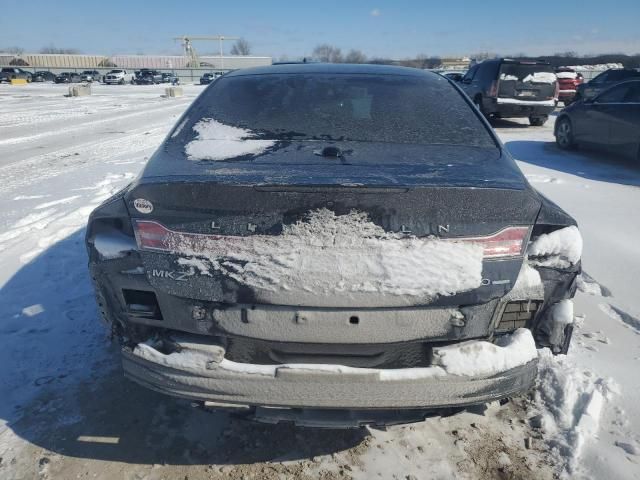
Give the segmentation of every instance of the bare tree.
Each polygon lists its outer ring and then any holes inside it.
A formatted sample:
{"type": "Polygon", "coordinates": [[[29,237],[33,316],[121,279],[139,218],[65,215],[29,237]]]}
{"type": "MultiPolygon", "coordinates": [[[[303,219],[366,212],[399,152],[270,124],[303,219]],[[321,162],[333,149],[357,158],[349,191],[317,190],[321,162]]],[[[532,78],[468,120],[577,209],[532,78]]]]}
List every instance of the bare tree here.
{"type": "Polygon", "coordinates": [[[356,64],[361,63],[365,63],[367,62],[367,58],[365,54],[359,50],[353,49],[351,49],[346,55],[344,61],[347,63],[352,63],[356,64]]]}
{"type": "Polygon", "coordinates": [[[251,47],[248,41],[244,38],[240,38],[235,42],[230,51],[231,55],[250,55],[251,51],[251,47]]]}
{"type": "Polygon", "coordinates": [[[13,46],[9,47],[0,49],[1,52],[16,55],[20,55],[24,53],[24,49],[20,47],[16,46],[13,46]]]}
{"type": "Polygon", "coordinates": [[[77,49],[73,48],[60,48],[56,47],[52,44],[48,46],[41,48],[40,51],[41,54],[78,54],[81,52],[77,49]]]}
{"type": "Polygon", "coordinates": [[[343,57],[340,48],[327,44],[322,44],[315,47],[313,51],[313,57],[317,58],[320,62],[331,63],[343,63],[343,57]]]}

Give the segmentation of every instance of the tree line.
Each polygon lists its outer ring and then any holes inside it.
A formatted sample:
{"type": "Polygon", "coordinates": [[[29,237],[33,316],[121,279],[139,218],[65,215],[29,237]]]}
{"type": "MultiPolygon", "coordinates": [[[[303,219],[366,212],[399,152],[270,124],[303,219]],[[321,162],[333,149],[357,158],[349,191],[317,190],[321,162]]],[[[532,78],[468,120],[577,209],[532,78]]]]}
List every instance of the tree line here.
{"type": "MultiPolygon", "coordinates": [[[[422,69],[439,67],[442,62],[441,57],[436,55],[419,54],[412,58],[398,59],[375,57],[369,57],[359,49],[351,49],[345,52],[341,48],[334,45],[324,43],[316,46],[312,52],[312,60],[327,63],[364,63],[396,65],[418,68],[422,69]]],[[[506,57],[524,60],[541,60],[549,62],[552,66],[620,63],[629,68],[640,68],[640,54],[630,55],[615,53],[592,55],[582,55],[569,51],[550,55],[532,56],[522,53],[508,55],[486,52],[477,52],[468,56],[473,59],[480,60],[489,58],[506,57]]],[[[252,51],[252,46],[246,39],[240,38],[231,46],[230,55],[250,55],[252,51]]],[[[52,44],[38,50],[42,54],[78,54],[82,52],[75,48],[59,48],[52,44]]],[[[25,53],[24,49],[18,46],[0,48],[0,52],[16,55],[25,53]]],[[[280,61],[288,61],[289,57],[285,55],[280,57],[280,61]]]]}

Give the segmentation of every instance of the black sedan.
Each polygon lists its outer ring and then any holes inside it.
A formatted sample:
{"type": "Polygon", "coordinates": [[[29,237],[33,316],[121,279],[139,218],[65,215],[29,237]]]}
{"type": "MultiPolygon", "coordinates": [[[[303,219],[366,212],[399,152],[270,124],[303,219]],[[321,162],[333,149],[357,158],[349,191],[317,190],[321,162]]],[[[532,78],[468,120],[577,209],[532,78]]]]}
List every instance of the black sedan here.
{"type": "Polygon", "coordinates": [[[610,69],[601,73],[587,83],[582,83],[576,87],[576,99],[580,99],[589,100],[593,99],[598,95],[616,84],[627,81],[640,79],[640,69],[610,69]]]}
{"type": "Polygon", "coordinates": [[[583,100],[575,103],[564,109],[559,115],[555,125],[555,131],[556,143],[560,148],[567,149],[580,145],[590,146],[611,151],[631,158],[640,160],[640,79],[617,84],[605,91],[592,100],[583,100]]]}
{"type": "Polygon", "coordinates": [[[56,75],[54,80],[56,84],[61,83],[78,83],[82,81],[81,75],[75,72],[63,72],[57,75],[56,75]]]}
{"type": "Polygon", "coordinates": [[[44,82],[55,81],[55,74],[49,71],[36,71],[32,76],[32,81],[35,82],[44,82]]]}
{"type": "Polygon", "coordinates": [[[489,402],[528,390],[537,376],[537,346],[566,353],[572,333],[571,299],[580,267],[581,238],[573,218],[533,189],[480,113],[453,81],[431,72],[391,66],[300,64],[237,70],[218,79],[193,102],[134,182],[97,208],[90,216],[86,237],[90,268],[102,314],[122,343],[124,374],[148,388],[197,402],[208,408],[237,408],[258,421],[341,426],[403,422],[424,418],[426,411],[489,402]]]}

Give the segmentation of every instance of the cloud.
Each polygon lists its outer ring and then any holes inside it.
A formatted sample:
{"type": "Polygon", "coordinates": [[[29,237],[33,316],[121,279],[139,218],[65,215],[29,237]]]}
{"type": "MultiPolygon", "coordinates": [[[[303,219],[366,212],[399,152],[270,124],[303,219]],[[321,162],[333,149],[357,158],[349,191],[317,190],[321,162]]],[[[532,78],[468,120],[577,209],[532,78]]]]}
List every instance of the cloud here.
{"type": "Polygon", "coordinates": [[[371,16],[376,17],[380,16],[381,14],[380,10],[378,8],[374,8],[370,13],[371,16]]]}

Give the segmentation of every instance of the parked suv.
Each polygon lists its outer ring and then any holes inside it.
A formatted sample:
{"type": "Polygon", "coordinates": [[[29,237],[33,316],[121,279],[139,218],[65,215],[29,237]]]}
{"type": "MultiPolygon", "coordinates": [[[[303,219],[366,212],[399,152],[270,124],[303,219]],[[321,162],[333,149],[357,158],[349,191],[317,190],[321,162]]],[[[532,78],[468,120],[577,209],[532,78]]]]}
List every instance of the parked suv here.
{"type": "Polygon", "coordinates": [[[109,84],[118,84],[133,83],[134,78],[134,74],[121,69],[115,69],[106,74],[104,78],[104,83],[109,84]]]}
{"type": "Polygon", "coordinates": [[[169,83],[173,85],[178,85],[179,83],[179,78],[176,74],[172,73],[162,73],[162,83],[169,83]]]}
{"type": "Polygon", "coordinates": [[[587,83],[577,86],[577,98],[590,100],[594,98],[604,91],[613,86],[624,81],[640,79],[640,70],[636,69],[610,69],[595,77],[587,83]]]}
{"type": "Polygon", "coordinates": [[[214,81],[217,77],[215,74],[211,73],[204,73],[200,78],[200,84],[203,85],[207,85],[214,81]]]}
{"type": "Polygon", "coordinates": [[[491,59],[472,66],[459,83],[462,88],[486,117],[510,118],[517,117],[528,117],[531,125],[540,126],[545,123],[549,115],[555,108],[558,96],[558,88],[557,79],[552,67],[547,62],[531,62],[506,59],[491,59]]]}
{"type": "Polygon", "coordinates": [[[101,75],[97,70],[85,70],[80,74],[82,81],[92,82],[95,81],[100,81],[102,76],[101,75]]]}
{"type": "Polygon", "coordinates": [[[78,83],[82,81],[81,75],[76,72],[63,72],[55,76],[54,83],[78,83]]]}
{"type": "Polygon", "coordinates": [[[139,84],[157,84],[162,83],[163,79],[162,75],[159,71],[155,70],[147,69],[142,69],[135,74],[134,83],[139,84]]]}
{"type": "Polygon", "coordinates": [[[0,74],[0,82],[9,82],[13,79],[23,79],[28,82],[32,82],[32,75],[31,73],[20,68],[12,67],[6,67],[1,69],[0,74]]]}

